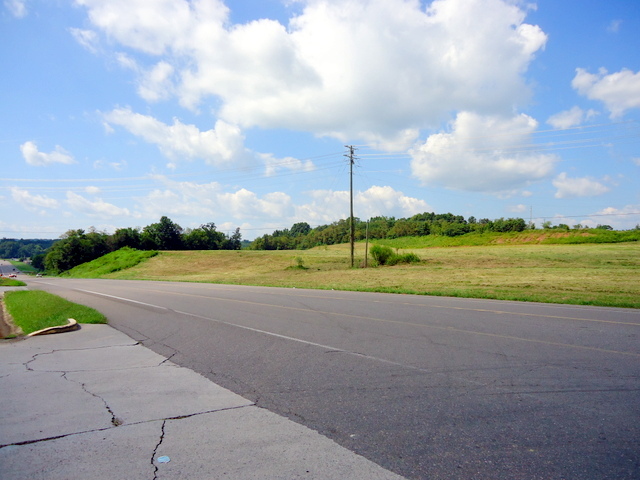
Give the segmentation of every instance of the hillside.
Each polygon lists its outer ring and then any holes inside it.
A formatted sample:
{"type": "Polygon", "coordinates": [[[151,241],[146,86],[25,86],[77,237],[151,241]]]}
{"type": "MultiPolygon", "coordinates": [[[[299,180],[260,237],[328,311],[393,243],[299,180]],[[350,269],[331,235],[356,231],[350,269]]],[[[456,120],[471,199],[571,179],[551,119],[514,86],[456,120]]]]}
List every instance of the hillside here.
{"type": "MultiPolygon", "coordinates": [[[[271,286],[294,288],[311,288],[437,295],[640,308],[640,243],[636,241],[621,243],[592,243],[560,244],[556,242],[581,242],[580,238],[594,240],[587,236],[551,236],[541,231],[538,235],[522,232],[524,236],[510,235],[476,238],[475,242],[484,241],[482,245],[461,245],[443,244],[438,247],[429,246],[426,237],[378,241],[374,243],[390,245],[402,252],[415,252],[421,259],[420,264],[350,269],[349,244],[325,246],[302,251],[171,251],[163,252],[132,267],[104,274],[92,269],[91,263],[83,265],[84,277],[99,276],[106,278],[159,280],[271,286]]],[[[365,242],[356,244],[356,265],[363,265],[365,242]]],[[[459,241],[460,236],[447,241],[459,241]]],[[[434,243],[441,240],[432,237],[434,243]]]]}

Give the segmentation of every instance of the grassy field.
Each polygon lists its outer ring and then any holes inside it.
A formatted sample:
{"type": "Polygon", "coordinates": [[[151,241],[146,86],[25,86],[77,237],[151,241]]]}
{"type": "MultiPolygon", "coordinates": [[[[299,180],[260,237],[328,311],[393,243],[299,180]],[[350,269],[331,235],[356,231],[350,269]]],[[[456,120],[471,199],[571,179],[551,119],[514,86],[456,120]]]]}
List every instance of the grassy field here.
{"type": "MultiPolygon", "coordinates": [[[[163,252],[131,268],[101,276],[106,278],[159,280],[287,287],[421,294],[544,302],[640,308],[640,242],[602,244],[513,244],[503,241],[493,245],[419,248],[401,248],[399,253],[414,252],[423,260],[419,264],[369,268],[350,268],[349,245],[340,245],[301,251],[185,251],[163,252]]],[[[364,262],[364,242],[356,245],[357,266],[364,262]]],[[[393,246],[393,241],[380,242],[393,246]]]]}
{"type": "Polygon", "coordinates": [[[71,276],[77,278],[97,278],[110,273],[128,269],[156,255],[158,251],[142,251],[125,247],[103,256],[91,262],[79,265],[69,271],[64,273],[63,276],[71,276]]]}
{"type": "Polygon", "coordinates": [[[4,297],[5,306],[12,317],[15,325],[20,327],[25,335],[41,329],[66,324],[68,318],[73,318],[79,323],[106,323],[106,318],[95,310],[85,306],[79,305],[52,294],[40,290],[26,291],[7,292],[4,297]]]}
{"type": "Polygon", "coordinates": [[[37,269],[35,269],[32,265],[22,262],[18,261],[10,260],[10,263],[23,273],[28,273],[33,274],[37,273],[37,269]]]}

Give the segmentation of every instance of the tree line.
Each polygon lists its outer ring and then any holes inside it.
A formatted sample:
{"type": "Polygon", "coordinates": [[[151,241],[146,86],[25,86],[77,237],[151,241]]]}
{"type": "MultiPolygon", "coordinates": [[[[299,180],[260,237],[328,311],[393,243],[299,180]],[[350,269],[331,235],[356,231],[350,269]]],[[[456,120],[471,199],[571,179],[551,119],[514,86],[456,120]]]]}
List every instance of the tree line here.
{"type": "Polygon", "coordinates": [[[81,229],[67,231],[61,238],[53,244],[46,254],[32,257],[32,263],[35,268],[43,269],[56,274],[66,271],[76,266],[98,258],[106,254],[124,247],[134,248],[140,250],[239,250],[243,244],[239,227],[231,236],[219,231],[213,222],[201,225],[198,229],[184,229],[164,215],[159,221],[143,228],[119,228],[112,234],[91,230],[87,232],[81,229]]]}
{"type": "MultiPolygon", "coordinates": [[[[443,235],[452,237],[474,232],[480,233],[487,232],[518,232],[534,227],[521,218],[502,218],[491,220],[485,218],[478,220],[472,216],[466,219],[462,216],[449,213],[440,214],[426,212],[407,218],[400,218],[381,216],[371,218],[368,222],[354,218],[355,240],[372,239],[390,239],[407,236],[443,235]]],[[[350,219],[343,219],[327,225],[323,225],[313,228],[305,222],[294,224],[291,229],[277,230],[270,234],[266,234],[254,240],[251,245],[251,249],[264,250],[306,249],[321,245],[329,245],[350,242],[350,219]]]]}
{"type": "Polygon", "coordinates": [[[16,259],[23,260],[45,252],[49,248],[51,247],[56,240],[42,239],[18,239],[2,238],[0,241],[0,258],[9,259],[16,259]]]}

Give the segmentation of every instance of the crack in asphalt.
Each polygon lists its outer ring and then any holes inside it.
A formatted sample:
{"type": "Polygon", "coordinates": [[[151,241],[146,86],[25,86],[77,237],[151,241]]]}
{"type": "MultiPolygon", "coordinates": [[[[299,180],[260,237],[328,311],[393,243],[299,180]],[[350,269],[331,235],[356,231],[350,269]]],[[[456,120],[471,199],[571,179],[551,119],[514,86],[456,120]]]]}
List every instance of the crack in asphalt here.
{"type": "Polygon", "coordinates": [[[158,450],[163,442],[165,434],[165,426],[167,421],[166,419],[162,421],[161,429],[161,433],[160,438],[153,451],[151,457],[151,464],[154,469],[154,473],[153,480],[157,480],[158,472],[158,466],[155,462],[155,458],[158,450]]]}
{"type": "Polygon", "coordinates": [[[85,383],[76,381],[71,379],[66,376],[68,372],[63,372],[62,376],[65,380],[70,381],[79,385],[80,385],[83,390],[90,395],[100,400],[101,400],[111,417],[111,422],[114,427],[117,427],[123,424],[122,420],[117,417],[105,399],[99,395],[88,390],[85,383]]]}
{"type": "MultiPolygon", "coordinates": [[[[124,427],[128,427],[158,422],[177,421],[197,416],[246,408],[251,407],[257,407],[253,402],[251,404],[205,411],[163,418],[133,422],[120,425],[124,427]]],[[[37,439],[26,440],[5,444],[0,444],[0,449],[8,447],[34,444],[69,437],[91,433],[102,432],[117,428],[116,424],[108,427],[93,429],[37,439]]]]}

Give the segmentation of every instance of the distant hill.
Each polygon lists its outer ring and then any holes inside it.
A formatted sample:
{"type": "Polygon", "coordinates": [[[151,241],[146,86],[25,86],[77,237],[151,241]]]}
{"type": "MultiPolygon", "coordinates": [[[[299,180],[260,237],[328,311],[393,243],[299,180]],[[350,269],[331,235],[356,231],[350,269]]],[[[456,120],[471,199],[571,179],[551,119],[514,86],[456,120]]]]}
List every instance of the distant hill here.
{"type": "Polygon", "coordinates": [[[27,258],[31,258],[36,255],[43,253],[59,240],[45,239],[22,239],[2,238],[0,241],[0,258],[10,259],[13,258],[22,259],[27,258]]]}

